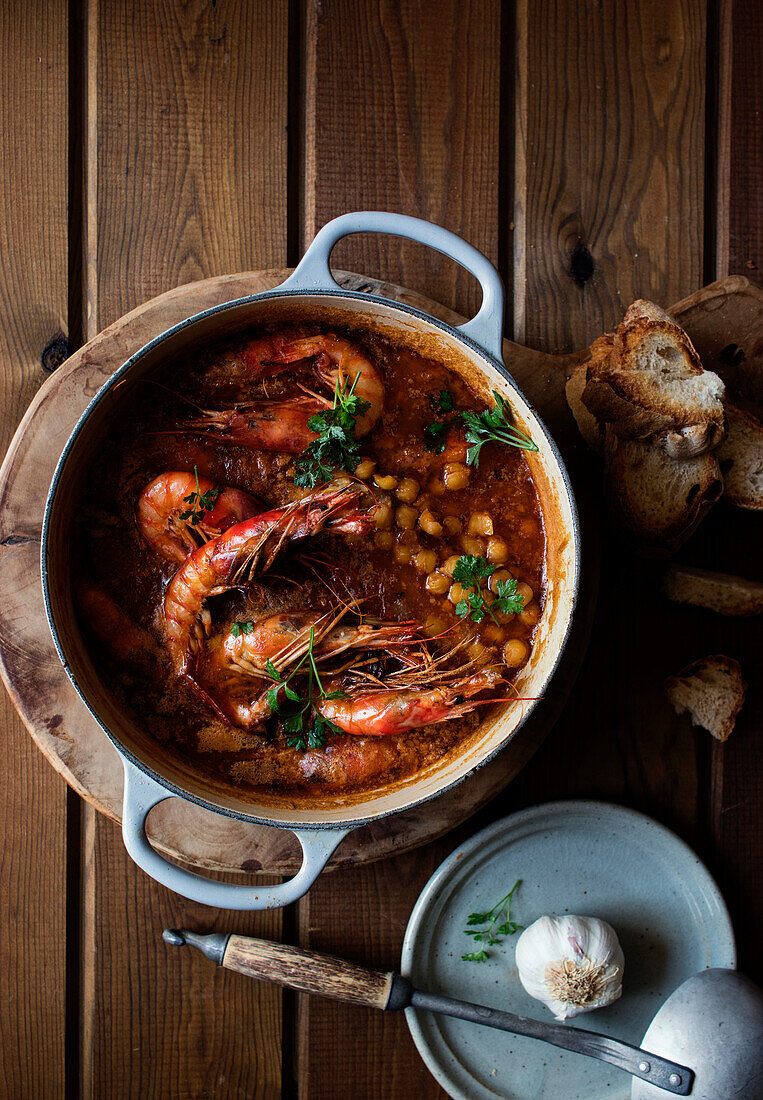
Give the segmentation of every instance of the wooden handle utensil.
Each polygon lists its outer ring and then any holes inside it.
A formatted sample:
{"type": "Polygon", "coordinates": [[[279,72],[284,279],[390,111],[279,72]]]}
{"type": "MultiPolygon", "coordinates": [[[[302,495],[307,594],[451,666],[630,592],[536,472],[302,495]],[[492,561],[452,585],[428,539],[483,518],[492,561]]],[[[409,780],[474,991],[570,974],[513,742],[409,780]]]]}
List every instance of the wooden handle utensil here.
{"type": "Polygon", "coordinates": [[[259,939],[227,934],[199,934],[183,930],[165,929],[162,937],[169,945],[192,945],[220,965],[258,979],[274,982],[295,990],[383,1010],[394,1010],[409,1007],[438,1013],[540,1040],[611,1064],[672,1094],[689,1095],[695,1075],[690,1069],[610,1037],[564,1025],[537,1021],[499,1010],[415,989],[408,979],[394,972],[373,971],[334,956],[259,939]]]}

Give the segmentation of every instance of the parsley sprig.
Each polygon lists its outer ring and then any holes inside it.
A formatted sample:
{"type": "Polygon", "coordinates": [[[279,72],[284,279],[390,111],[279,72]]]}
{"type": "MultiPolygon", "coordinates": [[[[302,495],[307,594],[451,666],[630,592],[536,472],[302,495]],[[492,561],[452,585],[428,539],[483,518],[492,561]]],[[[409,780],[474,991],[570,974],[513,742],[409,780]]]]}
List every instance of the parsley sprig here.
{"type": "Polygon", "coordinates": [[[361,399],[354,392],[361,375],[359,371],[352,382],[347,379],[341,386],[337,377],[333,407],[324,413],[312,415],[308,421],[308,427],[318,435],[295,461],[294,484],[312,489],[321,482],[331,482],[336,468],[353,472],[360,459],[360,448],[355,436],[356,417],[364,415],[371,403],[361,399]]]}
{"type": "Polygon", "coordinates": [[[466,428],[466,441],[473,445],[468,448],[466,460],[468,465],[478,466],[481,448],[486,442],[493,441],[531,451],[537,451],[538,447],[525,433],[511,424],[510,420],[511,412],[505,401],[497,392],[492,391],[497,404],[492,408],[479,413],[465,411],[460,414],[466,428]]]}
{"type": "Polygon", "coordinates": [[[473,938],[475,942],[483,945],[477,952],[462,954],[462,960],[469,962],[485,962],[489,956],[485,948],[500,943],[503,936],[512,935],[525,927],[510,919],[512,898],[522,881],[518,879],[511,890],[489,912],[472,912],[467,919],[467,927],[463,933],[473,938]],[[481,925],[487,927],[477,928],[481,925]]]}
{"type": "Polygon", "coordinates": [[[200,492],[198,469],[194,465],[194,473],[196,481],[196,490],[182,499],[189,505],[188,509],[180,513],[180,519],[189,522],[194,526],[202,522],[206,512],[211,512],[214,508],[220,490],[210,489],[204,493],[200,492]]]}
{"type": "Polygon", "coordinates": [[[341,734],[340,729],[314,710],[314,698],[329,699],[345,698],[346,694],[341,691],[326,692],[319,675],[314,655],[314,628],[311,626],[307,651],[285,679],[269,659],[266,663],[266,672],[275,685],[267,690],[267,699],[271,714],[276,714],[280,717],[286,731],[293,735],[287,738],[287,744],[299,751],[321,748],[326,744],[327,734],[341,734]],[[305,665],[308,676],[307,689],[302,694],[291,685],[293,678],[305,665]],[[278,699],[282,693],[285,697],[285,702],[278,699]]]}
{"type": "Polygon", "coordinates": [[[517,593],[518,582],[513,578],[497,581],[495,597],[491,604],[485,600],[481,585],[482,580],[490,578],[495,571],[496,566],[488,562],[484,558],[472,555],[463,555],[456,561],[452,575],[454,581],[461,583],[464,588],[472,589],[456,603],[455,612],[461,618],[469,618],[476,623],[481,623],[487,614],[498,624],[495,612],[506,614],[520,614],[524,606],[524,598],[517,593]]]}

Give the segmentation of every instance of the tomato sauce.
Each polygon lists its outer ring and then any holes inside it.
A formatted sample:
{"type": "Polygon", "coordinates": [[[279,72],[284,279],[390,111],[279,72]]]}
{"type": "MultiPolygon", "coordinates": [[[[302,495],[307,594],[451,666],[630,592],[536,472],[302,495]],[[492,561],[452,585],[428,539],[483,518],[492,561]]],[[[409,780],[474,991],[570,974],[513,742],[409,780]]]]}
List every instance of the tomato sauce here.
{"type": "MultiPolygon", "coordinates": [[[[375,737],[328,731],[324,745],[295,746],[277,713],[249,730],[230,723],[200,686],[174,674],[167,653],[162,614],[164,591],[179,567],[147,543],[136,523],[136,503],[146,485],[164,471],[185,470],[255,495],[264,511],[296,500],[308,491],[293,484],[296,454],[254,449],[185,425],[205,411],[258,400],[289,401],[317,388],[307,361],[254,380],[244,351],[253,334],[208,347],[195,360],[169,366],[156,382],[145,381],[114,413],[108,437],[91,468],[75,521],[77,590],[101,593],[104,599],[79,598],[79,614],[92,659],[125,708],[171,752],[192,760],[196,768],[251,792],[314,794],[374,790],[421,770],[452,751],[475,731],[485,706],[455,719],[375,737]]],[[[510,694],[511,680],[529,657],[544,603],[545,543],[541,509],[523,450],[490,441],[481,448],[478,466],[468,466],[459,412],[487,408],[464,380],[440,364],[366,333],[334,330],[361,349],[385,383],[384,408],[373,430],[360,441],[361,462],[357,472],[372,492],[373,528],[369,534],[322,533],[286,548],[270,570],[245,588],[231,588],[207,600],[208,626],[201,646],[215,648],[237,623],[256,623],[274,612],[326,611],[354,600],[362,616],[398,623],[416,620],[432,659],[461,646],[444,664],[499,667],[504,682],[486,694],[492,699],[510,694]],[[467,553],[489,561],[495,572],[481,590],[487,602],[496,578],[515,581],[525,603],[520,614],[487,614],[479,624],[456,613],[466,597],[450,575],[456,560],[467,553]]],[[[352,665],[383,683],[401,664],[393,649],[344,653],[334,667],[352,665]]],[[[320,333],[318,326],[289,327],[294,336],[320,333]]],[[[268,679],[252,684],[252,692],[267,689],[268,679]]],[[[421,642],[406,651],[422,653],[421,642]]]]}

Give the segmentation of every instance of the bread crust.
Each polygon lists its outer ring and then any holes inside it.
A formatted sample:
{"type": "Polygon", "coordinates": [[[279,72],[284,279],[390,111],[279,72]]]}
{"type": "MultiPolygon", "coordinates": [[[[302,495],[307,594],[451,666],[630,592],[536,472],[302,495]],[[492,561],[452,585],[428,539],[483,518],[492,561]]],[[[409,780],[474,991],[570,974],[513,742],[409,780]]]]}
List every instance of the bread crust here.
{"type": "Polygon", "coordinates": [[[686,603],[728,616],[748,617],[763,614],[763,583],[731,575],[678,564],[667,567],[662,580],[662,591],[673,602],[686,603]]]}
{"type": "Polygon", "coordinates": [[[605,439],[605,491],[612,517],[619,528],[636,539],[638,549],[645,556],[657,557],[669,555],[686,541],[722,493],[723,485],[719,466],[714,454],[710,453],[679,461],[667,457],[661,449],[648,441],[621,439],[608,424],[605,439]]]}
{"type": "Polygon", "coordinates": [[[694,724],[706,728],[717,740],[725,742],[733,731],[738,714],[744,702],[747,688],[739,662],[720,653],[699,659],[687,666],[676,675],[665,678],[664,689],[678,714],[688,711],[694,724]],[[707,681],[705,677],[722,674],[728,678],[728,687],[732,697],[728,706],[724,709],[723,704],[726,700],[719,699],[713,728],[701,722],[691,704],[686,697],[696,690],[698,697],[697,702],[701,704],[707,681]]]}
{"type": "Polygon", "coordinates": [[[732,505],[748,510],[763,511],[763,424],[751,414],[729,404],[727,408],[728,422],[728,434],[717,452],[723,474],[725,487],[724,496],[732,505]]]}

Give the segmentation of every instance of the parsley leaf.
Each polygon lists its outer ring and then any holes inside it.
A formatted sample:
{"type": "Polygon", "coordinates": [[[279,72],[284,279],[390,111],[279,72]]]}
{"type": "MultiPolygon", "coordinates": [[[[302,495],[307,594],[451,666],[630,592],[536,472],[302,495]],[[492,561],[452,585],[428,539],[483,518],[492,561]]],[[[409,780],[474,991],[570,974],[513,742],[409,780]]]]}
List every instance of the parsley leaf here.
{"type": "Polygon", "coordinates": [[[424,448],[431,453],[440,454],[445,450],[446,442],[447,424],[433,421],[424,430],[424,448]]]}
{"type": "Polygon", "coordinates": [[[497,392],[492,391],[497,404],[493,408],[477,413],[468,410],[460,414],[466,428],[466,441],[473,445],[468,448],[466,459],[468,465],[478,466],[481,447],[488,441],[501,442],[508,445],[531,451],[538,451],[538,447],[526,434],[510,423],[511,412],[505,401],[497,392]]]}
{"type": "Polygon", "coordinates": [[[488,957],[487,953],[483,949],[475,953],[468,953],[461,956],[463,961],[476,962],[483,962],[487,961],[488,957]]]}
{"type": "Polygon", "coordinates": [[[210,489],[204,493],[200,492],[198,469],[194,465],[194,473],[196,481],[196,491],[183,498],[184,502],[190,505],[188,509],[180,513],[180,519],[190,522],[192,526],[196,526],[202,522],[206,512],[211,512],[214,508],[220,490],[210,489]]]}
{"type": "Polygon", "coordinates": [[[453,398],[450,392],[446,388],[439,391],[438,404],[440,409],[445,412],[450,412],[453,408],[453,398]]]}
{"type": "MultiPolygon", "coordinates": [[[[514,934],[524,927],[509,919],[513,897],[522,880],[517,880],[511,890],[488,912],[475,912],[468,915],[467,922],[468,927],[463,932],[476,942],[492,946],[501,942],[500,937],[514,934]],[[487,926],[478,931],[473,928],[480,925],[487,926]]],[[[463,954],[461,957],[463,961],[474,962],[484,962],[490,957],[483,946],[478,952],[463,954]]]]}
{"type": "Polygon", "coordinates": [[[495,571],[495,565],[488,563],[486,559],[473,555],[461,555],[455,564],[453,571],[453,580],[468,585],[475,583],[480,579],[490,577],[495,571]]]}
{"type": "Polygon", "coordinates": [[[520,614],[524,607],[524,598],[517,594],[517,590],[518,582],[513,577],[504,581],[499,580],[496,585],[497,593],[492,606],[501,613],[508,614],[520,614]]]}
{"type": "Polygon", "coordinates": [[[238,637],[243,634],[247,635],[252,633],[254,629],[254,623],[251,621],[239,621],[233,623],[230,630],[230,634],[234,637],[238,637]]]}
{"type": "Polygon", "coordinates": [[[355,437],[356,418],[363,415],[370,406],[370,402],[360,399],[354,392],[362,372],[358,372],[351,384],[347,379],[341,387],[337,378],[332,408],[323,413],[310,416],[308,426],[317,436],[295,461],[294,484],[302,487],[313,488],[323,482],[331,482],[336,468],[352,472],[360,461],[360,446],[355,437]]]}

